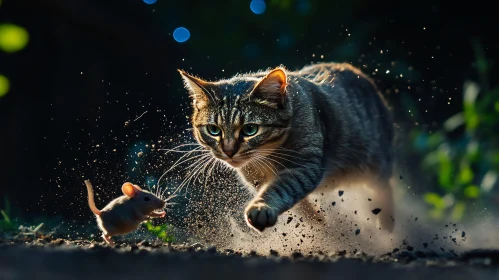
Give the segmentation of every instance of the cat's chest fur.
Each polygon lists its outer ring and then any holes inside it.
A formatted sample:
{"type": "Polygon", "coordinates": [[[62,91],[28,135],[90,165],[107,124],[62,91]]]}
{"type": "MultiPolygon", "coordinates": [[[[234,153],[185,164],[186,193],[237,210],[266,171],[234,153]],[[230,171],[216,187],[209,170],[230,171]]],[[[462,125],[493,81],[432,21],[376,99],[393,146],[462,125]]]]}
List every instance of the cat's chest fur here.
{"type": "Polygon", "coordinates": [[[264,162],[260,161],[261,162],[254,162],[247,165],[237,170],[238,176],[245,185],[251,189],[257,190],[264,186],[268,185],[274,180],[276,176],[274,172],[277,172],[274,164],[268,162],[264,162]]]}

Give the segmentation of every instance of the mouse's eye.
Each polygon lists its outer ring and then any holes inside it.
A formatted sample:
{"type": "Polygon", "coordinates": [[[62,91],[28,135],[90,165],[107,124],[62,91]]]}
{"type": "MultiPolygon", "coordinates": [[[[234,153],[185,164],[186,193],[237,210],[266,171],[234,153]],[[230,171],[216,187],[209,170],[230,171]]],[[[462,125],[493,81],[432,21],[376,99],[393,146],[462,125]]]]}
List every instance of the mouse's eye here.
{"type": "Polygon", "coordinates": [[[144,200],[146,201],[150,201],[150,198],[149,197],[145,197],[144,200]]]}

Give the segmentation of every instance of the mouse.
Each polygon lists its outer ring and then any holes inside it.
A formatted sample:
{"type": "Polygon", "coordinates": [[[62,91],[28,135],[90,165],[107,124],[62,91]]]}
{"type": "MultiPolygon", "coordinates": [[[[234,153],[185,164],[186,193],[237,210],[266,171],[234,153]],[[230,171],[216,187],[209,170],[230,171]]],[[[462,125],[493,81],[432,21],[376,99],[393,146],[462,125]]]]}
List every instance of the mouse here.
{"type": "Polygon", "coordinates": [[[125,182],[121,188],[123,195],[113,200],[100,210],[96,206],[94,200],[94,193],[92,185],[89,180],[84,180],[88,194],[88,204],[91,211],[95,214],[98,226],[103,233],[102,236],[108,245],[114,246],[114,241],[110,238],[113,236],[127,234],[137,229],[140,224],[151,218],[160,218],[165,217],[166,213],[163,208],[168,205],[167,201],[174,197],[164,200],[150,192],[141,188],[138,186],[129,182],[125,182]]]}

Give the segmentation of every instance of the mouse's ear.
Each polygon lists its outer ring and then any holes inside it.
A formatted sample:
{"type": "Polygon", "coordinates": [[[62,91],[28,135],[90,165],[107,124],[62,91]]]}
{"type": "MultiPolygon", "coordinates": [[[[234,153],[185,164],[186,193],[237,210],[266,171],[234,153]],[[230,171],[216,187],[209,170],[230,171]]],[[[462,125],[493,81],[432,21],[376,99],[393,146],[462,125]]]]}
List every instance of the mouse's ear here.
{"type": "Polygon", "coordinates": [[[122,189],[123,194],[131,198],[132,198],[136,195],[137,191],[133,185],[133,184],[127,182],[123,184],[122,189]]]}
{"type": "Polygon", "coordinates": [[[137,190],[142,191],[142,187],[141,189],[138,185],[133,184],[135,185],[133,185],[137,190]]]}

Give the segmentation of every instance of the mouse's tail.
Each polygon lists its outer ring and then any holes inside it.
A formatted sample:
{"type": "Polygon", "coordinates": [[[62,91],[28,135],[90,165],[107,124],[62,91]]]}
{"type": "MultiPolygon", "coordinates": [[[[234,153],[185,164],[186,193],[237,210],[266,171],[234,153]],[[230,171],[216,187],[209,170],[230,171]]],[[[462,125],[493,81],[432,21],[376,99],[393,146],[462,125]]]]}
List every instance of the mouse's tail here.
{"type": "Polygon", "coordinates": [[[88,203],[91,210],[94,214],[99,216],[101,215],[101,211],[96,207],[94,200],[94,195],[93,188],[89,180],[86,180],[84,181],[87,188],[88,194],[88,203]]]}

